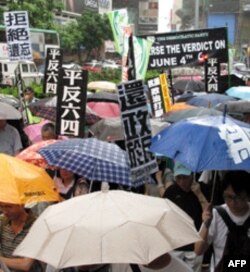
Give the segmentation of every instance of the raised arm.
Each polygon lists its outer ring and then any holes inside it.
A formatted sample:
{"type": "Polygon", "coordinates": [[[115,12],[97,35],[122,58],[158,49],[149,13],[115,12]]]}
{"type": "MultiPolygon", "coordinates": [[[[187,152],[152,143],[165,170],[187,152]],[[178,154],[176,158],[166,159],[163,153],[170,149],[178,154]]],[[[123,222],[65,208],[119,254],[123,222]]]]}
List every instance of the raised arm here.
{"type": "Polygon", "coordinates": [[[200,235],[202,239],[202,241],[197,242],[196,241],[194,250],[197,255],[202,255],[207,250],[208,246],[207,240],[208,238],[209,229],[212,219],[212,204],[208,204],[206,208],[203,210],[202,217],[203,223],[199,232],[200,235]]]}

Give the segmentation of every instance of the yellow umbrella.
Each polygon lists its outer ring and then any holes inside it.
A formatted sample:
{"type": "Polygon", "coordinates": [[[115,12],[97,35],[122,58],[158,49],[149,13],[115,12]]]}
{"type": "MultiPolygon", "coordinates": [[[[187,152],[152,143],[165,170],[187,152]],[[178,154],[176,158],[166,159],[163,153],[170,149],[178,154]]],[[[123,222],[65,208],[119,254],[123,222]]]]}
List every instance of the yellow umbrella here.
{"type": "Polygon", "coordinates": [[[28,204],[37,202],[50,201],[59,201],[59,195],[57,191],[53,181],[44,169],[38,167],[14,157],[4,154],[0,154],[0,171],[1,175],[0,188],[0,202],[10,203],[17,204],[28,204]]]}

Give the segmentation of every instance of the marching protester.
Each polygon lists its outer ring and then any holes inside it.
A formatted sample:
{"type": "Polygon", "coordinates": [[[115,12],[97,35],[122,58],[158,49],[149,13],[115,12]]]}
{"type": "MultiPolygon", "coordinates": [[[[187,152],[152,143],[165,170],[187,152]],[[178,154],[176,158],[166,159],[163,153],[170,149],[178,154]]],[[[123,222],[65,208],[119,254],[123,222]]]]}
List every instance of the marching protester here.
{"type": "Polygon", "coordinates": [[[203,223],[199,233],[203,240],[195,244],[195,252],[199,255],[204,253],[208,247],[209,244],[212,244],[213,250],[213,254],[210,266],[210,271],[224,271],[222,266],[226,265],[226,257],[231,258],[231,259],[238,256],[250,258],[250,241],[249,237],[250,219],[250,206],[249,202],[250,192],[250,186],[249,182],[250,178],[250,173],[243,171],[228,171],[223,178],[223,196],[225,203],[212,209],[211,205],[208,205],[207,209],[204,209],[202,217],[203,223]]]}
{"type": "Polygon", "coordinates": [[[0,243],[1,247],[0,262],[7,266],[11,272],[20,271],[38,272],[43,271],[40,263],[36,261],[29,258],[22,258],[13,256],[13,252],[26,236],[30,228],[36,219],[30,210],[26,210],[23,205],[14,204],[8,203],[0,203],[0,210],[2,214],[0,217],[0,243]]]}
{"type": "MultiPolygon", "coordinates": [[[[195,186],[194,193],[192,189],[193,181],[193,176],[192,172],[179,162],[175,162],[174,169],[174,176],[175,180],[173,184],[168,187],[164,193],[163,197],[171,200],[191,217],[194,221],[195,226],[198,231],[200,227],[202,222],[202,207],[206,201],[205,197],[199,189],[198,185],[195,186]]],[[[202,261],[202,257],[198,257],[195,253],[193,244],[178,248],[179,249],[174,250],[174,254],[186,262],[193,271],[201,271],[202,261]]]]}

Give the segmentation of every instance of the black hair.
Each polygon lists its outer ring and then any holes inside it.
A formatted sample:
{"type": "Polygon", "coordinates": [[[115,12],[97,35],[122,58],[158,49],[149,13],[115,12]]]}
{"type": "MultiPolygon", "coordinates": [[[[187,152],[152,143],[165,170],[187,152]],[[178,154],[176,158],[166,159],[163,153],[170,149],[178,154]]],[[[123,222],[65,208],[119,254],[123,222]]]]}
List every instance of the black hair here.
{"type": "Polygon", "coordinates": [[[24,93],[29,92],[33,92],[34,94],[34,91],[32,87],[29,86],[25,88],[23,92],[24,93]]]}
{"type": "Polygon", "coordinates": [[[51,131],[55,132],[55,125],[54,124],[50,122],[51,123],[47,123],[42,126],[41,131],[43,132],[47,131],[51,131]]]}
{"type": "Polygon", "coordinates": [[[245,192],[246,192],[249,197],[250,195],[250,173],[240,170],[236,170],[238,171],[229,171],[225,174],[223,179],[222,182],[222,190],[223,192],[231,185],[235,194],[239,194],[245,192]]]}

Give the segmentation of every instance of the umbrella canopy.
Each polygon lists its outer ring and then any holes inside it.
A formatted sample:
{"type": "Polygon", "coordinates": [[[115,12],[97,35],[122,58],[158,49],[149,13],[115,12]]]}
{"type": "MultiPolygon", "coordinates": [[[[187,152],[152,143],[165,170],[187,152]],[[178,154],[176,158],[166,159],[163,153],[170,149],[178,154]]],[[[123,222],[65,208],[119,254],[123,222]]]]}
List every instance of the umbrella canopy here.
{"type": "Polygon", "coordinates": [[[43,121],[37,124],[32,124],[27,126],[23,129],[25,133],[28,137],[31,143],[36,143],[41,141],[42,140],[41,131],[43,125],[49,122],[48,120],[43,120],[43,121]]]}
{"type": "Polygon", "coordinates": [[[92,93],[87,96],[87,102],[111,102],[119,104],[117,103],[119,103],[118,99],[118,95],[116,93],[104,92],[96,92],[98,93],[93,93],[92,95],[92,93]]]}
{"type": "Polygon", "coordinates": [[[249,136],[250,130],[250,125],[246,123],[235,120],[233,118],[220,116],[205,116],[203,117],[195,117],[182,120],[168,127],[155,136],[152,140],[151,151],[164,155],[182,163],[188,168],[195,172],[200,172],[204,170],[250,170],[250,152],[249,148],[250,144],[250,140],[249,136]]]}
{"type": "MultiPolygon", "coordinates": [[[[106,141],[117,140],[123,140],[124,138],[124,133],[122,124],[121,117],[117,117],[115,118],[108,118],[100,120],[89,128],[93,135],[100,140],[106,141]]],[[[160,131],[162,129],[168,126],[169,124],[160,120],[154,119],[150,119],[151,128],[152,132],[152,135],[154,135],[160,131]]]]}
{"type": "Polygon", "coordinates": [[[228,111],[230,113],[250,113],[250,101],[244,100],[240,100],[238,101],[230,101],[219,104],[215,107],[217,110],[224,111],[226,105],[227,112],[228,111]]]}
{"type": "Polygon", "coordinates": [[[19,99],[12,95],[4,94],[0,94],[0,102],[6,103],[16,108],[19,108],[21,104],[19,99]]]}
{"type": "Polygon", "coordinates": [[[16,157],[22,160],[33,164],[40,167],[45,168],[49,168],[49,166],[45,159],[37,152],[40,149],[50,144],[52,144],[58,141],[53,139],[52,140],[42,141],[36,143],[28,147],[18,154],[16,157]]]}
{"type": "MultiPolygon", "coordinates": [[[[49,120],[55,122],[56,120],[57,97],[56,96],[52,98],[48,98],[40,99],[39,101],[29,104],[29,108],[33,115],[49,120]]],[[[101,117],[99,116],[94,112],[87,106],[86,107],[86,114],[85,119],[86,117],[86,123],[90,125],[93,124],[101,119],[101,117]]]]}
{"type": "Polygon", "coordinates": [[[42,213],[36,221],[25,238],[13,254],[29,257],[40,260],[57,268],[61,268],[84,265],[110,263],[130,263],[147,264],[161,255],[178,247],[198,241],[200,238],[196,230],[190,217],[169,200],[132,193],[118,190],[112,191],[101,191],[82,196],[79,196],[58,204],[50,206],[42,213]]]}
{"type": "Polygon", "coordinates": [[[38,167],[14,157],[3,154],[0,154],[0,170],[1,174],[0,191],[0,202],[3,202],[17,204],[28,204],[36,202],[51,201],[59,201],[59,196],[56,190],[53,180],[49,176],[44,169],[38,167]]]}
{"type": "Polygon", "coordinates": [[[232,97],[244,100],[250,100],[250,87],[246,86],[239,86],[237,87],[232,87],[230,88],[226,91],[227,95],[231,96],[232,97]]]}
{"type": "Polygon", "coordinates": [[[199,116],[203,116],[207,115],[212,116],[222,115],[222,112],[219,111],[212,108],[198,107],[193,107],[195,108],[186,109],[168,113],[170,114],[165,117],[164,116],[164,120],[170,123],[174,123],[187,118],[192,117],[199,116]]]}
{"type": "Polygon", "coordinates": [[[188,92],[184,93],[180,95],[174,97],[175,102],[185,102],[189,100],[194,97],[196,97],[196,93],[195,95],[194,92],[188,92]]]}
{"type": "Polygon", "coordinates": [[[120,116],[120,108],[119,104],[110,102],[88,102],[87,105],[92,111],[96,113],[96,115],[97,115],[103,118],[114,117],[120,116]]]}
{"type": "Polygon", "coordinates": [[[225,91],[229,89],[231,87],[236,86],[244,86],[245,84],[245,80],[240,77],[234,74],[229,74],[231,75],[223,75],[219,77],[219,85],[220,87],[219,92],[221,93],[225,93],[225,91]],[[227,78],[230,77],[230,80],[227,78]],[[229,85],[230,83],[230,86],[229,85]]]}
{"type": "Polygon", "coordinates": [[[120,148],[115,144],[98,140],[94,138],[87,138],[85,139],[75,138],[73,139],[69,139],[52,144],[43,148],[38,151],[46,160],[48,164],[54,166],[65,169],[72,172],[89,179],[92,180],[104,182],[111,182],[123,185],[134,186],[131,176],[127,153],[120,148]]]}
{"type": "Polygon", "coordinates": [[[175,81],[180,80],[188,80],[193,81],[191,80],[196,81],[202,81],[202,79],[203,79],[201,75],[182,75],[184,76],[180,76],[176,77],[175,81]]]}
{"type": "Polygon", "coordinates": [[[195,106],[210,107],[214,107],[218,104],[227,101],[233,101],[236,99],[226,95],[214,93],[209,93],[207,94],[206,94],[194,97],[187,101],[187,104],[195,106]]]}
{"type": "Polygon", "coordinates": [[[198,80],[180,79],[178,81],[177,79],[173,85],[173,88],[181,92],[187,91],[200,92],[204,92],[205,90],[205,85],[203,81],[198,80]]]}
{"type": "Polygon", "coordinates": [[[116,84],[112,82],[106,81],[91,81],[93,82],[89,82],[87,86],[88,89],[97,90],[110,91],[115,92],[116,90],[116,84]]]}
{"type": "Polygon", "coordinates": [[[9,120],[21,119],[22,117],[20,112],[15,108],[9,104],[4,102],[0,102],[0,119],[9,120]]]}
{"type": "Polygon", "coordinates": [[[192,106],[184,102],[177,102],[179,103],[174,103],[172,106],[171,112],[172,111],[177,111],[190,108],[192,108],[195,106],[192,106]]]}

